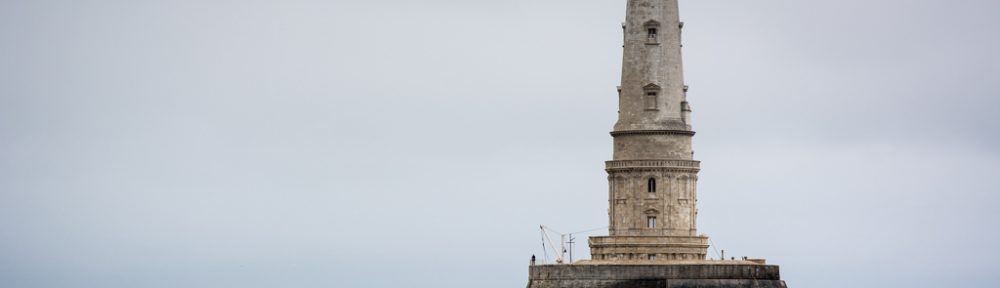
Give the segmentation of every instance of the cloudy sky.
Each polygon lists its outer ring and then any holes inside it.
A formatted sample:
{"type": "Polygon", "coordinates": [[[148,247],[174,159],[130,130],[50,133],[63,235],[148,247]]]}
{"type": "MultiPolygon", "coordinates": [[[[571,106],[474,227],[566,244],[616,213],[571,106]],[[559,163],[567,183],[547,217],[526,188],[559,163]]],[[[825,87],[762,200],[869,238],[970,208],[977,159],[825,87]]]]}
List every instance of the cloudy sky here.
{"type": "MultiPolygon", "coordinates": [[[[565,233],[607,226],[605,160],[609,160],[620,69],[624,1],[536,0],[234,1],[0,0],[0,287],[524,287],[530,254],[542,255],[539,223],[565,233]]],[[[765,258],[781,266],[783,278],[793,287],[993,287],[1000,278],[1000,181],[1000,2],[992,0],[682,1],[686,73],[696,128],[695,157],[702,161],[699,228],[727,255],[765,258]]],[[[579,240],[575,256],[587,256],[585,240],[579,240]]]]}

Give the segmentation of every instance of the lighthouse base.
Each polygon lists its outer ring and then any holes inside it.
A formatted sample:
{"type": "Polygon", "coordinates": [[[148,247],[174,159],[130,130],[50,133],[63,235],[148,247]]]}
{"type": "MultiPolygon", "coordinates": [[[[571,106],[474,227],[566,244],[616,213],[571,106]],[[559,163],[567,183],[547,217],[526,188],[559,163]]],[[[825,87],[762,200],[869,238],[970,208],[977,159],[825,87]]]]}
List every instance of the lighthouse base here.
{"type": "Polygon", "coordinates": [[[669,262],[702,260],[706,258],[709,241],[707,236],[598,236],[589,238],[592,258],[596,261],[623,262],[669,262]]]}
{"type": "Polygon", "coordinates": [[[744,261],[698,261],[673,264],[603,264],[539,265],[530,267],[528,288],[787,288],[786,284],[781,280],[778,265],[762,265],[744,261]]]}

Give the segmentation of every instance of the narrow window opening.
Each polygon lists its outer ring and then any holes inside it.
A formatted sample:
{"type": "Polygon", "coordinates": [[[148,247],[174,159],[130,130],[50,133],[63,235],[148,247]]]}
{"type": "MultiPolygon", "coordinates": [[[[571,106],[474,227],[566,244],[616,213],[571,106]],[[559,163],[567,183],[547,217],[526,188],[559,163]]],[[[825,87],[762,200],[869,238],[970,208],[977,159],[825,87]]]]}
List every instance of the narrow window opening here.
{"type": "Polygon", "coordinates": [[[648,228],[656,228],[657,222],[657,217],[653,216],[648,216],[647,219],[647,224],[648,228]]]}
{"type": "Polygon", "coordinates": [[[657,29],[655,28],[648,28],[648,32],[647,37],[650,38],[657,38],[657,29]]]}
{"type": "Polygon", "coordinates": [[[650,178],[648,181],[648,192],[651,193],[656,193],[657,191],[655,178],[650,178]]]}
{"type": "Polygon", "coordinates": [[[657,259],[657,255],[653,254],[649,254],[648,256],[648,260],[652,261],[656,261],[657,259]]]}
{"type": "Polygon", "coordinates": [[[647,110],[657,110],[658,94],[657,92],[647,92],[646,107],[647,110]]]}

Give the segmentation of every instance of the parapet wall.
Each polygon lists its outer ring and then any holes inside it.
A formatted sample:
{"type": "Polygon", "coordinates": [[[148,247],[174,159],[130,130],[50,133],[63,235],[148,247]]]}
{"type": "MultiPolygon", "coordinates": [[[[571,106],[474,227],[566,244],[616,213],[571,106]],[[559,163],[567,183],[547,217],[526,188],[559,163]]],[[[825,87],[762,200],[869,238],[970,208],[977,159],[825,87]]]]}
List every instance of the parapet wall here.
{"type": "Polygon", "coordinates": [[[716,288],[788,288],[780,278],[779,267],[770,265],[736,264],[676,264],[674,265],[541,265],[529,267],[529,288],[716,288]]]}
{"type": "Polygon", "coordinates": [[[644,262],[651,263],[684,260],[704,260],[709,246],[708,238],[703,236],[694,237],[672,236],[601,236],[599,237],[590,237],[589,242],[593,259],[601,261],[644,262]]]}

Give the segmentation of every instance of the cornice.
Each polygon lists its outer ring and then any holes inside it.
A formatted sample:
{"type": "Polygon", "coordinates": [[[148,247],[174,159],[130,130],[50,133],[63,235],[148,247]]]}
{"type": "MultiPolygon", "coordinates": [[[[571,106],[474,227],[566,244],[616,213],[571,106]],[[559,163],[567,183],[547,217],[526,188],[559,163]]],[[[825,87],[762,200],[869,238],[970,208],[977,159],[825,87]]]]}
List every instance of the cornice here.
{"type": "Polygon", "coordinates": [[[697,173],[700,169],[700,162],[692,160],[620,160],[616,161],[606,161],[606,169],[608,172],[619,171],[662,171],[685,172],[693,172],[697,173]]]}
{"type": "Polygon", "coordinates": [[[671,129],[666,130],[636,130],[614,131],[610,132],[611,135],[615,137],[619,136],[636,135],[680,135],[693,136],[697,133],[695,131],[685,130],[671,129]]]}

